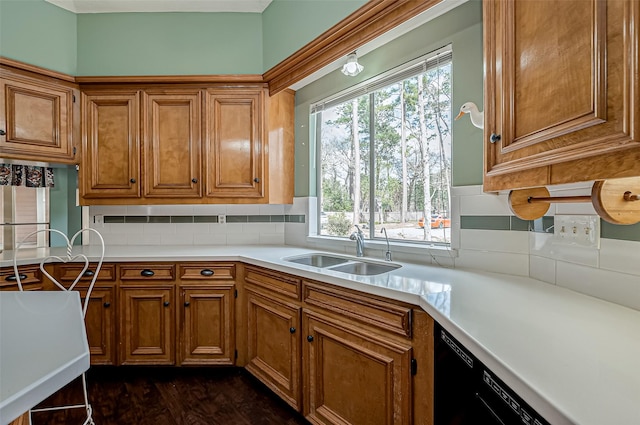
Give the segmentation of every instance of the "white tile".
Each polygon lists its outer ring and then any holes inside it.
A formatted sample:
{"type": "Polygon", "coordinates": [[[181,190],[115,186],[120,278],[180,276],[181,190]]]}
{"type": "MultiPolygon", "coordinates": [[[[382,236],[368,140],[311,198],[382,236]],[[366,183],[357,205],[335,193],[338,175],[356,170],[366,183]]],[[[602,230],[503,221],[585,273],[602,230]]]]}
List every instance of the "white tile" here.
{"type": "Polygon", "coordinates": [[[288,245],[303,247],[308,246],[307,236],[304,224],[300,223],[285,223],[285,233],[285,243],[288,245]]]}
{"type": "Polygon", "coordinates": [[[231,237],[229,234],[227,237],[227,241],[229,245],[243,245],[241,244],[258,245],[260,242],[260,238],[258,233],[241,233],[231,237]]]}
{"type": "Polygon", "coordinates": [[[106,229],[107,227],[109,232],[114,234],[118,233],[123,234],[142,234],[143,232],[144,224],[140,223],[112,223],[108,224],[104,224],[106,229]]]}
{"type": "Polygon", "coordinates": [[[189,233],[193,234],[204,233],[209,233],[209,223],[175,223],[175,232],[179,234],[182,233],[189,233]]]}
{"type": "Polygon", "coordinates": [[[455,260],[455,268],[473,269],[524,276],[529,276],[529,256],[525,254],[504,253],[459,249],[458,256],[455,260]]]}
{"type": "Polygon", "coordinates": [[[563,203],[559,204],[555,204],[556,214],[571,215],[597,215],[592,203],[563,203]]]}
{"type": "Polygon", "coordinates": [[[227,245],[227,234],[193,234],[194,240],[194,245],[227,245]]]}
{"type": "Polygon", "coordinates": [[[575,245],[569,245],[558,242],[552,234],[533,232],[529,232],[529,246],[530,254],[551,259],[581,264],[593,267],[598,267],[599,261],[599,252],[597,249],[575,245]]]}
{"type": "Polygon", "coordinates": [[[204,215],[202,216],[211,215],[225,215],[227,211],[227,205],[207,204],[201,205],[193,205],[193,215],[204,215]]]}
{"type": "Polygon", "coordinates": [[[150,206],[146,205],[128,205],[127,208],[126,215],[133,215],[146,216],[150,215],[150,206]]]}
{"type": "Polygon", "coordinates": [[[282,215],[284,214],[285,206],[283,205],[260,205],[259,208],[259,214],[262,215],[282,215]]]}
{"type": "Polygon", "coordinates": [[[556,282],[556,261],[548,258],[532,255],[530,257],[530,277],[544,282],[555,284],[556,282]]]}
{"type": "Polygon", "coordinates": [[[126,235],[122,234],[102,234],[104,241],[105,245],[122,245],[126,244],[126,235]]]}
{"type": "Polygon", "coordinates": [[[460,248],[460,242],[461,244],[460,235],[460,197],[456,196],[452,196],[451,203],[451,229],[450,227],[451,235],[451,248],[456,249],[460,248]]]}
{"type": "Polygon", "coordinates": [[[274,223],[276,233],[280,233],[284,234],[285,232],[285,227],[286,223],[282,222],[284,223],[274,223]]]}
{"type": "Polygon", "coordinates": [[[295,197],[292,205],[285,205],[285,214],[296,214],[294,215],[303,214],[307,214],[311,210],[316,210],[317,202],[317,197],[295,197]]]}
{"type": "Polygon", "coordinates": [[[176,224],[172,223],[146,223],[142,225],[144,233],[157,234],[176,234],[176,224]]]}
{"type": "Polygon", "coordinates": [[[127,235],[127,245],[158,245],[162,244],[162,238],[161,234],[150,234],[147,233],[143,234],[137,234],[127,235]]]}
{"type": "Polygon", "coordinates": [[[227,215],[260,215],[260,205],[254,204],[248,205],[250,204],[240,204],[236,205],[227,205],[227,215]]]}
{"type": "Polygon", "coordinates": [[[242,233],[275,233],[275,223],[243,223],[242,228],[242,233]]]}
{"type": "Polygon", "coordinates": [[[600,268],[629,274],[640,275],[640,242],[609,239],[601,239],[600,250],[600,268]]]}
{"type": "Polygon", "coordinates": [[[193,215],[193,205],[154,205],[148,207],[149,215],[193,215]]]}
{"type": "Polygon", "coordinates": [[[194,245],[194,235],[191,233],[185,233],[181,234],[178,233],[174,234],[161,234],[161,245],[194,245]]]}
{"type": "Polygon", "coordinates": [[[460,215],[512,215],[508,203],[507,196],[503,195],[489,194],[482,194],[482,195],[460,196],[460,215]]]}
{"type": "Polygon", "coordinates": [[[285,237],[283,233],[259,233],[259,243],[266,245],[284,245],[285,237]]]}
{"type": "Polygon", "coordinates": [[[235,224],[217,223],[211,223],[209,226],[209,233],[211,234],[222,235],[226,235],[229,231],[229,226],[231,226],[232,230],[235,226],[235,224]]]}
{"type": "Polygon", "coordinates": [[[462,229],[460,232],[460,249],[468,249],[500,252],[529,254],[529,232],[518,231],[483,230],[469,229],[462,229]]]}
{"type": "Polygon", "coordinates": [[[557,275],[556,279],[557,285],[565,287],[576,291],[638,310],[640,310],[640,279],[637,275],[633,275],[621,273],[558,261],[557,264],[557,275]]]}

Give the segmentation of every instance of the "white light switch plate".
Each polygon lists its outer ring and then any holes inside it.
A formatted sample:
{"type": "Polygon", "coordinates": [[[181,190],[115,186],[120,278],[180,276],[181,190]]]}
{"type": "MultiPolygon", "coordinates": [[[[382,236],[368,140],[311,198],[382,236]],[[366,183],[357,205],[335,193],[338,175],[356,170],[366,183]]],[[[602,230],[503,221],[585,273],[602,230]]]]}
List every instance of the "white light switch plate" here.
{"type": "Polygon", "coordinates": [[[599,249],[600,243],[600,220],[598,215],[555,215],[554,220],[554,238],[556,243],[571,245],[575,245],[599,249]]]}

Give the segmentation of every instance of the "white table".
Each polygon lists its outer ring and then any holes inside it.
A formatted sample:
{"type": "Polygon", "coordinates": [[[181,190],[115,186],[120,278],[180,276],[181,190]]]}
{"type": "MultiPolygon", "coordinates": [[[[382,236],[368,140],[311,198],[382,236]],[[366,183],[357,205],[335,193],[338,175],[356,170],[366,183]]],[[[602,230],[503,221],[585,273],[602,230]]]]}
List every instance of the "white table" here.
{"type": "Polygon", "coordinates": [[[0,292],[0,425],[7,424],[63,387],[89,368],[89,351],[79,294],[78,292],[33,291],[31,292],[0,292]]]}

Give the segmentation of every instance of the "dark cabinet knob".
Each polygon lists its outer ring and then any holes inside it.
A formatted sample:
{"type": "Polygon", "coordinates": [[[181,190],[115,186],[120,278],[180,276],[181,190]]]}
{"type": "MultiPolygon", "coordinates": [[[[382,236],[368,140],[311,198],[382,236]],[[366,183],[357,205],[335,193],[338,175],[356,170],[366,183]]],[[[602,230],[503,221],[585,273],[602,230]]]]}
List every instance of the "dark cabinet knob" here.
{"type": "Polygon", "coordinates": [[[256,183],[260,183],[260,179],[259,178],[255,178],[252,180],[256,183]]]}
{"type": "Polygon", "coordinates": [[[210,269],[204,269],[199,273],[203,276],[210,276],[214,275],[214,271],[210,269]]]}
{"type": "MultiPolygon", "coordinates": [[[[15,274],[13,274],[5,277],[5,281],[13,282],[17,281],[17,278],[15,274]]],[[[23,280],[27,278],[27,275],[23,274],[19,274],[20,281],[21,280],[23,280]]]]}
{"type": "Polygon", "coordinates": [[[291,335],[292,334],[296,332],[296,328],[294,327],[290,327],[289,332],[290,330],[291,335]]]}
{"type": "Polygon", "coordinates": [[[166,301],[162,304],[166,307],[168,307],[170,304],[170,302],[168,301],[166,301]]]}
{"type": "Polygon", "coordinates": [[[196,178],[194,178],[191,180],[193,184],[198,183],[198,179],[196,178]]]}
{"type": "Polygon", "coordinates": [[[497,134],[493,133],[492,133],[490,137],[490,141],[491,143],[495,143],[501,140],[501,136],[497,134]]]}
{"type": "Polygon", "coordinates": [[[185,307],[189,307],[190,306],[190,302],[189,301],[185,301],[184,304],[185,307]]]}
{"type": "Polygon", "coordinates": [[[91,270],[86,270],[83,275],[89,277],[91,277],[95,275],[95,272],[91,270]]]}
{"type": "Polygon", "coordinates": [[[313,342],[314,338],[312,335],[308,335],[307,337],[307,341],[309,342],[313,342]]]}
{"type": "Polygon", "coordinates": [[[102,305],[106,308],[110,307],[111,303],[110,305],[110,302],[106,302],[102,305]]]}
{"type": "Polygon", "coordinates": [[[151,277],[154,276],[155,273],[151,270],[147,269],[145,269],[140,272],[141,276],[147,277],[151,277]]]}
{"type": "Polygon", "coordinates": [[[5,131],[0,129],[0,136],[2,136],[6,135],[6,132],[5,131]]]}
{"type": "Polygon", "coordinates": [[[136,183],[136,179],[135,178],[131,178],[130,181],[130,183],[136,183]]]}

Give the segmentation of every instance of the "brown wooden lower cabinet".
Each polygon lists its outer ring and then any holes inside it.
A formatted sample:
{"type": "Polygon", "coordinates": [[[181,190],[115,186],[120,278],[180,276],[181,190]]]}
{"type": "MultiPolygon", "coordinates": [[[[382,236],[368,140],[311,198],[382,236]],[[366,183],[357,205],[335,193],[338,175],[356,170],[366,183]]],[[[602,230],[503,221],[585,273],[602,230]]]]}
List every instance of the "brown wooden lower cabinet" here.
{"type": "Polygon", "coordinates": [[[116,291],[115,286],[104,286],[94,288],[91,294],[85,318],[85,323],[90,353],[91,365],[115,365],[117,361],[116,352],[116,312],[117,308],[115,295],[116,291]]]}
{"type": "Polygon", "coordinates": [[[245,368],[260,380],[297,411],[301,411],[302,401],[301,386],[301,366],[300,345],[301,341],[300,322],[300,306],[290,301],[277,298],[264,296],[247,285],[246,289],[247,307],[247,348],[249,361],[245,368]]]}
{"type": "Polygon", "coordinates": [[[412,384],[411,370],[412,348],[410,344],[404,344],[387,339],[361,328],[356,327],[346,322],[334,321],[323,315],[305,310],[302,317],[302,325],[305,336],[303,347],[304,369],[303,373],[304,389],[304,414],[310,422],[318,424],[360,424],[375,425],[410,424],[412,415],[411,390],[412,384]]]}
{"type": "Polygon", "coordinates": [[[171,365],[175,364],[175,305],[174,289],[170,287],[151,287],[120,288],[120,363],[125,365],[136,364],[171,365]]]}

